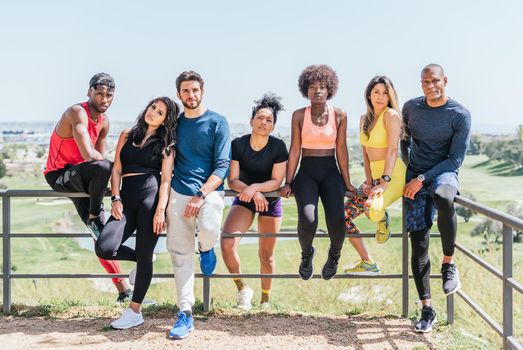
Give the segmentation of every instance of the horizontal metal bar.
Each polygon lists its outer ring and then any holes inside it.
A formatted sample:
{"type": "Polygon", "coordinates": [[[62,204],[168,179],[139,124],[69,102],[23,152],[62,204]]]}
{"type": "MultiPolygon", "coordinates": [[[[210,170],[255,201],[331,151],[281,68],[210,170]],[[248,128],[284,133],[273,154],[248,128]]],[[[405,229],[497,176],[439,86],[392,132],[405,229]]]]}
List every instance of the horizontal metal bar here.
{"type": "Polygon", "coordinates": [[[507,341],[511,347],[512,349],[517,350],[523,350],[523,347],[518,341],[515,337],[511,336],[509,336],[508,338],[507,336],[507,341]]]}
{"type": "MultiPolygon", "coordinates": [[[[35,279],[37,278],[46,279],[91,278],[124,278],[128,277],[128,274],[98,274],[94,273],[74,274],[22,274],[11,274],[9,278],[16,279],[35,279]]],[[[250,274],[214,274],[206,277],[213,279],[224,279],[241,277],[242,278],[252,278],[295,279],[302,279],[298,274],[293,274],[289,273],[285,274],[262,274],[256,273],[250,274]]],[[[374,276],[351,275],[345,274],[338,274],[333,278],[342,279],[399,279],[403,276],[400,274],[382,274],[374,276]]],[[[153,274],[152,278],[173,278],[173,273],[161,273],[159,274],[153,274]]],[[[199,273],[195,273],[195,278],[204,278],[203,274],[199,273]]],[[[430,278],[441,278],[441,274],[430,275],[430,278]]],[[[312,277],[315,278],[321,278],[321,274],[317,274],[312,277]]],[[[409,275],[409,279],[413,279],[413,275],[409,275]]],[[[0,278],[4,276],[1,274],[0,278]]]]}
{"type": "Polygon", "coordinates": [[[513,278],[508,278],[507,281],[508,285],[512,287],[515,290],[522,294],[523,294],[523,284],[520,283],[513,278]]]}
{"type": "Polygon", "coordinates": [[[475,211],[483,215],[505,224],[519,231],[523,231],[523,220],[518,218],[488,207],[461,196],[455,196],[455,202],[459,204],[475,211]]]}
{"type": "Polygon", "coordinates": [[[466,294],[463,291],[459,290],[455,293],[458,295],[481,317],[485,320],[488,325],[493,329],[501,336],[503,336],[503,333],[501,325],[500,325],[493,319],[478,305],[466,294]]]}
{"type": "Polygon", "coordinates": [[[483,267],[490,272],[496,277],[502,280],[503,280],[503,273],[495,267],[476,255],[471,251],[466,248],[462,245],[456,242],[455,247],[460,251],[483,267]]]}

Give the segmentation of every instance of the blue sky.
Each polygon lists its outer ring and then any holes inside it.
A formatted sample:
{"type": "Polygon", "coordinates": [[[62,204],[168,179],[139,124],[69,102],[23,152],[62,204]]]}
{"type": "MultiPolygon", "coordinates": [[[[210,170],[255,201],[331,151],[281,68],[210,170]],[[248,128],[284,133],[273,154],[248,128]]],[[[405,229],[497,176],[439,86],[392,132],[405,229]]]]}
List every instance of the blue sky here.
{"type": "Polygon", "coordinates": [[[280,116],[279,123],[288,126],[293,109],[306,105],[297,88],[297,77],[308,64],[327,63],[337,71],[340,79],[340,89],[332,103],[348,111],[350,127],[354,127],[364,109],[363,91],[370,78],[377,74],[387,74],[397,86],[401,103],[420,94],[419,73],[424,64],[435,62],[443,65],[449,78],[448,95],[463,103],[472,113],[474,126],[515,126],[523,120],[515,104],[523,95],[521,65],[523,61],[523,23],[520,18],[523,8],[521,1],[305,1],[140,1],[6,1],[0,0],[0,121],[20,120],[56,120],[68,106],[85,99],[88,81],[95,72],[104,71],[113,75],[117,85],[115,100],[108,114],[113,120],[132,121],[151,98],[160,95],[175,96],[175,78],[182,70],[193,69],[201,73],[206,82],[205,105],[227,117],[232,122],[248,122],[253,101],[269,90],[282,95],[286,111],[280,116]]]}

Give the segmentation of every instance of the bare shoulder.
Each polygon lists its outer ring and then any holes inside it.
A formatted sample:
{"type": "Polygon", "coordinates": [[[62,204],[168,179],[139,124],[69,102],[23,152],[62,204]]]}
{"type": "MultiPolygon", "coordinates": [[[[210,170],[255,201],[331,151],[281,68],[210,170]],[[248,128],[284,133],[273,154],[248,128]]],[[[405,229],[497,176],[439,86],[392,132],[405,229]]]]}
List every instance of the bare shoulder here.
{"type": "Polygon", "coordinates": [[[347,117],[346,111],[339,107],[335,107],[337,106],[333,107],[337,118],[339,119],[343,119],[347,117]]]}
{"type": "Polygon", "coordinates": [[[120,137],[121,138],[127,139],[131,131],[131,128],[126,128],[128,129],[125,129],[121,132],[120,137]]]}
{"type": "Polygon", "coordinates": [[[294,111],[292,115],[292,124],[294,125],[296,124],[301,125],[304,117],[305,107],[303,108],[301,108],[294,111]]]}
{"type": "Polygon", "coordinates": [[[392,108],[388,108],[385,112],[384,114],[384,118],[387,120],[393,120],[397,119],[397,120],[401,119],[401,118],[398,112],[392,108]]]}
{"type": "Polygon", "coordinates": [[[70,122],[71,125],[82,124],[88,125],[88,116],[84,109],[84,108],[79,105],[74,105],[70,107],[64,112],[64,114],[61,120],[66,120],[70,122]]]}

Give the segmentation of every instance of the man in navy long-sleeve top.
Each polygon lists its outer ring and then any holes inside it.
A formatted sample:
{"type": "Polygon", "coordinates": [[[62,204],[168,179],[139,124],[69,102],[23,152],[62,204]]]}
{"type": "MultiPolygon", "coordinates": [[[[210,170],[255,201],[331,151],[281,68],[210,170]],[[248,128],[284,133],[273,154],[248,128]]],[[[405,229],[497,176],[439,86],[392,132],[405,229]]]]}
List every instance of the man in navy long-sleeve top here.
{"type": "Polygon", "coordinates": [[[179,116],[176,133],[177,137],[175,149],[176,150],[171,192],[167,212],[167,247],[172,259],[179,309],[178,318],[169,334],[171,338],[179,339],[187,337],[194,328],[192,313],[194,302],[194,257],[195,235],[197,230],[200,255],[200,267],[203,275],[211,275],[216,265],[216,257],[213,247],[219,238],[224,206],[223,181],[227,174],[230,162],[230,150],[231,146],[229,128],[226,118],[217,113],[205,108],[201,103],[204,90],[204,82],[200,75],[193,71],[185,71],[176,80],[177,94],[184,107],[184,112],[179,116]]]}
{"type": "Polygon", "coordinates": [[[421,318],[414,328],[419,332],[430,332],[437,316],[431,304],[430,283],[430,262],[428,254],[430,231],[436,208],[438,212],[437,226],[440,232],[443,250],[443,256],[441,269],[444,294],[449,295],[456,292],[461,286],[457,270],[453,258],[457,227],[456,215],[453,204],[459,185],[457,175],[464,158],[469,141],[471,120],[469,111],[459,103],[446,95],[445,90],[448,80],[442,67],[436,64],[429,64],[421,71],[421,85],[424,96],[409,100],[404,104],[403,113],[405,134],[401,146],[403,160],[407,165],[407,183],[404,189],[407,230],[410,234],[412,247],[412,258],[411,265],[416,286],[420,300],[423,306],[421,318]]]}

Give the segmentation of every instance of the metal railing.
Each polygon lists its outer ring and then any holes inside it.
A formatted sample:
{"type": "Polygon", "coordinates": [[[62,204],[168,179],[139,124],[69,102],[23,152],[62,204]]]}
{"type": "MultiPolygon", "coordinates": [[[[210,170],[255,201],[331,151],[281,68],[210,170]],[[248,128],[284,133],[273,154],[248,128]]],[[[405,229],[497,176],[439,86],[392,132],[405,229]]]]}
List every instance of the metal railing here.
{"type": "MultiPolygon", "coordinates": [[[[502,272],[459,243],[455,244],[457,250],[470,258],[503,282],[503,321],[501,326],[490,316],[469,296],[461,290],[456,293],[503,338],[503,349],[523,349],[522,345],[513,336],[513,290],[523,294],[523,285],[513,278],[512,263],[512,230],[523,231],[523,220],[514,217],[474,202],[464,197],[456,196],[455,202],[503,224],[503,267],[502,272]]],[[[60,193],[49,190],[7,190],[0,191],[2,199],[2,218],[3,268],[1,276],[3,283],[3,312],[9,314],[11,310],[11,283],[12,279],[55,278],[125,278],[127,274],[27,274],[11,272],[11,238],[67,238],[91,237],[90,233],[11,233],[11,198],[58,197],[87,197],[82,193],[60,193]]],[[[405,217],[402,211],[402,233],[392,233],[391,238],[402,238],[402,257],[401,272],[394,274],[382,274],[375,276],[358,276],[343,274],[338,274],[333,278],[342,279],[402,279],[402,316],[407,317],[409,310],[409,279],[414,278],[409,273],[409,245],[405,217]]],[[[299,275],[290,273],[274,274],[247,273],[239,274],[214,274],[209,277],[197,272],[194,277],[203,279],[203,305],[204,311],[210,311],[211,301],[211,280],[237,277],[248,278],[255,278],[300,279],[299,275]]],[[[293,238],[298,236],[296,232],[281,232],[283,233],[263,234],[246,233],[242,234],[222,234],[222,237],[280,237],[293,238]]],[[[447,298],[447,322],[451,325],[454,321],[454,296],[450,294],[447,298]]],[[[374,233],[362,233],[360,234],[351,234],[350,237],[374,237],[374,233]]],[[[153,278],[172,278],[174,274],[153,274],[153,278]]],[[[316,238],[329,238],[326,233],[317,233],[316,238]]],[[[226,196],[236,196],[235,191],[226,191],[226,196]]],[[[270,197],[279,196],[275,191],[265,194],[270,197]]],[[[441,278],[441,275],[435,274],[430,278],[441,278]]],[[[431,234],[431,237],[439,237],[439,234],[431,234]]],[[[313,278],[322,278],[317,273],[313,278]]]]}

